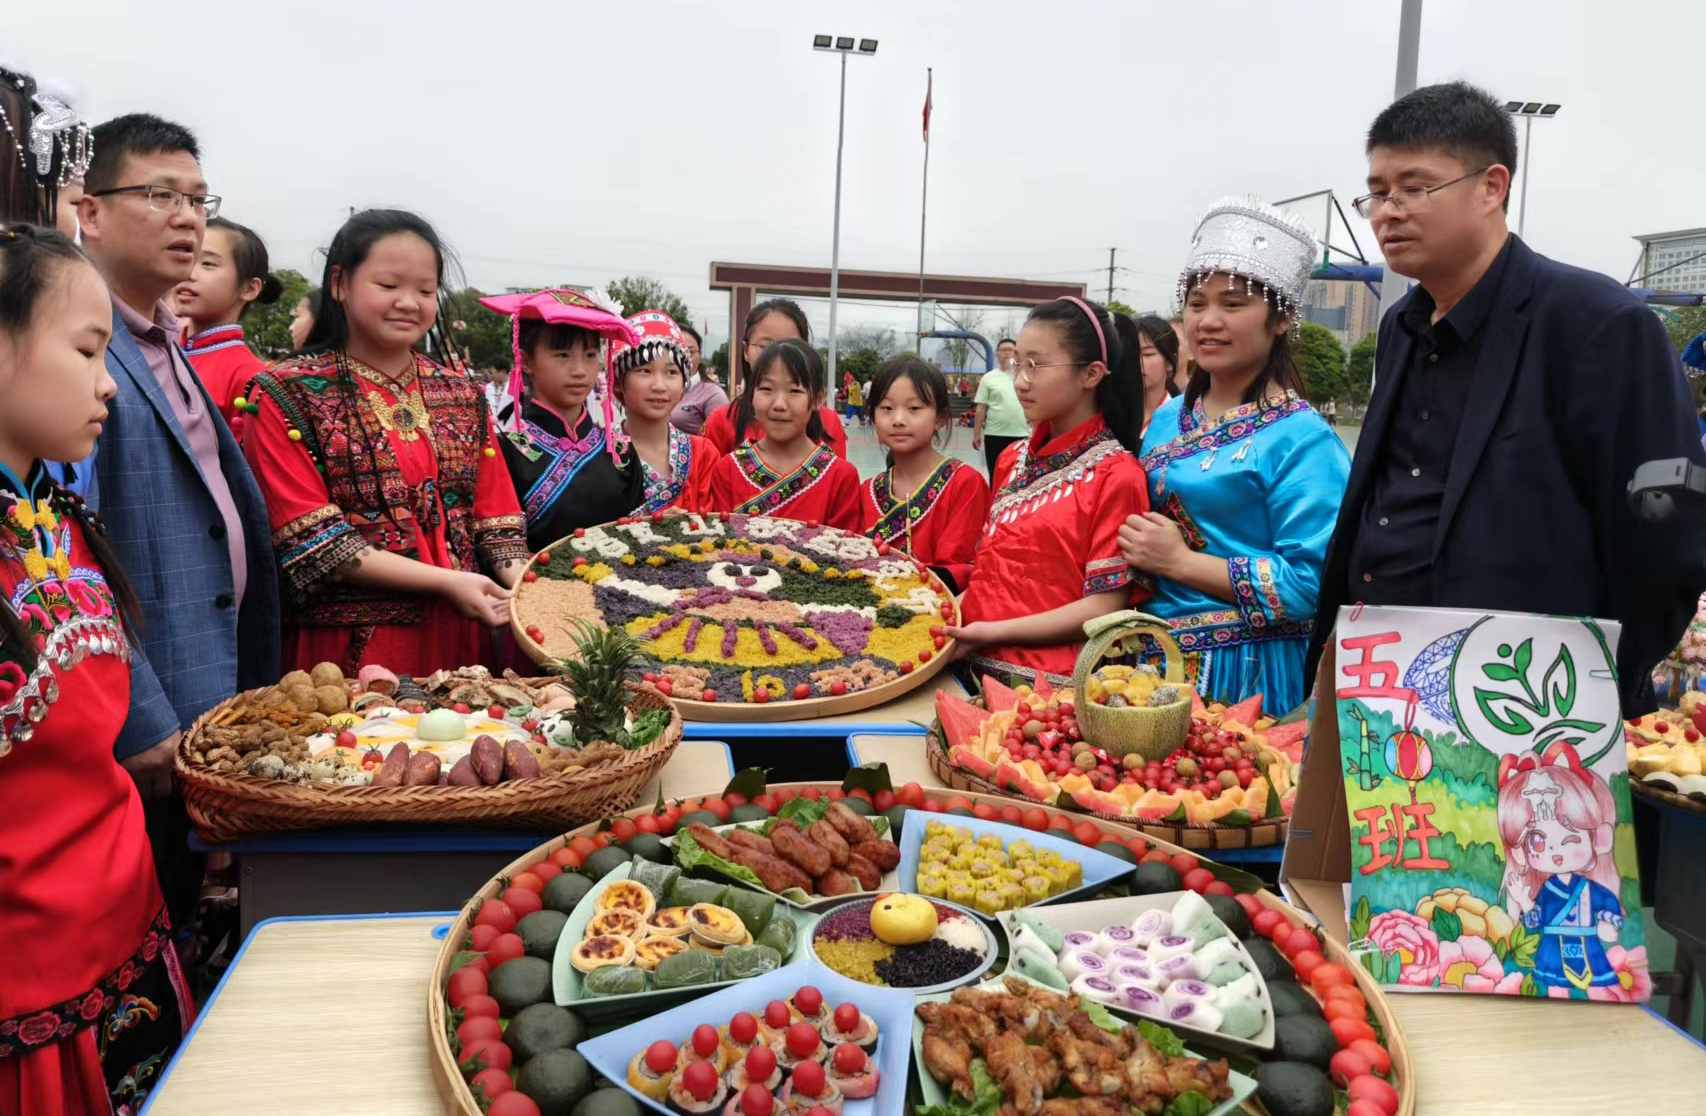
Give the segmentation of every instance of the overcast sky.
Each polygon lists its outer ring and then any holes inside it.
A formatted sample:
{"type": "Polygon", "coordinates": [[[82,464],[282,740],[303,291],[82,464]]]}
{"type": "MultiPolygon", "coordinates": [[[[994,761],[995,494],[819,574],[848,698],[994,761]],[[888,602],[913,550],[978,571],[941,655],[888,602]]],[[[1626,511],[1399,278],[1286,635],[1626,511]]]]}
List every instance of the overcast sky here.
{"type": "MultiPolygon", "coordinates": [[[[1271,200],[1332,188],[1345,204],[1364,189],[1363,132],[1392,94],[1399,0],[1251,1],[926,0],[519,3],[508,0],[288,0],[282,3],[78,0],[73,19],[60,4],[20,4],[8,15],[5,51],[38,75],[72,84],[88,119],[151,110],[198,132],[208,179],[229,215],[262,233],[277,265],[320,276],[322,248],[352,205],[410,207],[434,222],[460,254],[470,283],[488,289],[650,274],[680,293],[718,339],[726,332],[727,297],[706,287],[709,261],[829,264],[839,61],[809,48],[814,32],[878,38],[878,56],[849,60],[841,260],[844,267],[907,271],[917,268],[925,67],[935,67],[927,267],[938,273],[1080,280],[1105,297],[1108,248],[1119,248],[1114,296],[1140,308],[1167,306],[1195,218],[1218,196],[1249,192],[1271,200]]],[[[1706,150],[1698,129],[1706,3],[1633,0],[1425,0],[1419,80],[1472,79],[1502,98],[1561,101],[1559,117],[1536,124],[1527,239],[1541,252],[1627,280],[1637,254],[1632,234],[1706,225],[1706,150]]],[[[912,311],[846,302],[840,320],[909,328],[912,311]]],[[[1375,254],[1366,223],[1350,214],[1365,253],[1375,254]]],[[[828,307],[810,306],[820,330],[828,307]]]]}

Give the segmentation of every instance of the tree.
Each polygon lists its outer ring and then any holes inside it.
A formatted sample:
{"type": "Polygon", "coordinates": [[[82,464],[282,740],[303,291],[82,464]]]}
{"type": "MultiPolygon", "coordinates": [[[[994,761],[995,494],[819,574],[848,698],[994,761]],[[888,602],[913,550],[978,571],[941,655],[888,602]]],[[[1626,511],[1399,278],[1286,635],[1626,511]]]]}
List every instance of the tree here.
{"type": "Polygon", "coordinates": [[[1661,315],[1675,351],[1680,355],[1683,350],[1694,337],[1706,331],[1706,306],[1692,306],[1665,310],[1661,315]]]}
{"type": "Polygon", "coordinates": [[[1109,301],[1105,304],[1106,308],[1112,313],[1122,313],[1134,319],[1140,317],[1140,314],[1127,304],[1117,299],[1109,301]]]}
{"type": "Polygon", "coordinates": [[[857,325],[841,330],[838,336],[838,361],[840,353],[851,353],[861,350],[868,350],[875,354],[879,361],[892,355],[897,351],[898,345],[895,330],[875,325],[857,325]]]}
{"type": "Polygon", "coordinates": [[[840,378],[850,374],[858,381],[863,382],[872,379],[885,358],[872,348],[864,347],[849,351],[838,349],[837,362],[837,373],[840,378]]]}
{"type": "Polygon", "coordinates": [[[292,349],[289,326],[297,307],[312,285],[304,276],[292,269],[279,269],[272,274],[281,283],[281,294],[273,304],[266,306],[254,304],[242,320],[247,345],[261,358],[271,360],[290,356],[292,349]]]}
{"type": "Polygon", "coordinates": [[[606,290],[610,297],[621,306],[624,316],[631,316],[646,310],[660,310],[674,318],[678,323],[691,323],[691,311],[681,298],[668,290],[661,282],[647,277],[631,276],[614,280],[607,285],[606,290]]]}
{"type": "Polygon", "coordinates": [[[508,370],[512,364],[512,333],[510,319],[483,306],[478,301],[484,294],[477,289],[471,287],[447,293],[441,300],[441,321],[460,357],[475,369],[497,368],[508,370]]]}
{"type": "Polygon", "coordinates": [[[1343,346],[1330,330],[1316,323],[1302,322],[1298,325],[1301,332],[1293,355],[1308,395],[1312,401],[1323,402],[1328,399],[1347,397],[1346,356],[1343,346]]]}
{"type": "Polygon", "coordinates": [[[1345,378],[1348,397],[1353,404],[1367,404],[1372,388],[1377,335],[1371,332],[1358,341],[1351,350],[1346,363],[1345,378]]]}

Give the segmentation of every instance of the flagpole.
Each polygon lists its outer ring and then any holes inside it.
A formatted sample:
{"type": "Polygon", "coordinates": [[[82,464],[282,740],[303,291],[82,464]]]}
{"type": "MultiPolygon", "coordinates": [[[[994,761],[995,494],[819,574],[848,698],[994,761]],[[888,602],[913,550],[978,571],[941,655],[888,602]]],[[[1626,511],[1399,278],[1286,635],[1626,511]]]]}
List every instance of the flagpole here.
{"type": "Polygon", "coordinates": [[[930,150],[929,119],[932,104],[933,84],[933,68],[927,68],[927,93],[924,124],[924,141],[925,145],[921,202],[918,318],[918,336],[917,351],[922,354],[925,329],[924,316],[925,292],[925,258],[929,154],[930,150]]]}

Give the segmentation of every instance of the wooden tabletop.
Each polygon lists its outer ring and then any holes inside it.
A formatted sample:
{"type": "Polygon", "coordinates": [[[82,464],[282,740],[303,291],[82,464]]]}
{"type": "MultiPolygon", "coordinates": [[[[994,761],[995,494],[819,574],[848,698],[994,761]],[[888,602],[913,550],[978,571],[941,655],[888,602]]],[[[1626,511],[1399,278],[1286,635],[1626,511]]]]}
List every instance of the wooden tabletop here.
{"type": "Polygon", "coordinates": [[[931,768],[926,758],[926,740],[920,736],[859,733],[850,736],[850,758],[856,757],[859,764],[882,762],[887,764],[891,782],[898,787],[910,782],[916,782],[929,791],[947,789],[931,768]]]}
{"type": "Polygon", "coordinates": [[[719,741],[682,740],[660,772],[640,791],[636,804],[648,806],[656,801],[660,792],[666,800],[720,793],[735,774],[732,757],[728,745],[719,741]]]}
{"type": "MultiPolygon", "coordinates": [[[[433,1082],[426,1028],[426,984],[440,943],[430,933],[450,920],[446,915],[272,921],[258,926],[144,1111],[155,1116],[285,1116],[442,1116],[447,1110],[433,1082]]],[[[1609,1112],[1697,1112],[1706,1091],[1706,1050],[1648,1011],[1632,1006],[1526,1001],[1443,995],[1392,996],[1417,1069],[1421,1116],[1597,1116],[1609,1112]]]]}

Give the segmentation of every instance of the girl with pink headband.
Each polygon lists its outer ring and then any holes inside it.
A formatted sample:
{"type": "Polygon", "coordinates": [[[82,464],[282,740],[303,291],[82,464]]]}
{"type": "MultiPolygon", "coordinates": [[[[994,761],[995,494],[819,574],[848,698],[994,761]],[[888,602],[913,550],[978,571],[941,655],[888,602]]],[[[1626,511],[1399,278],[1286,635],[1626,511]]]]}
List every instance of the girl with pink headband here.
{"type": "Polygon", "coordinates": [[[1019,337],[1015,389],[1033,434],[1005,449],[995,468],[993,503],[962,603],[962,626],[950,629],[977,671],[1013,683],[1069,685],[1087,621],[1122,610],[1148,594],[1120,553],[1118,530],[1127,517],[1148,512],[1144,474],[1136,459],[1144,419],[1139,332],[1131,319],[1075,297],[1035,307],[1019,337]]]}
{"type": "Polygon", "coordinates": [[[512,402],[498,420],[507,433],[500,445],[526,521],[528,544],[535,552],[578,530],[608,522],[632,513],[645,499],[645,473],[632,446],[616,424],[610,393],[596,390],[605,370],[603,342],[634,345],[639,337],[613,304],[598,294],[558,289],[480,299],[484,307],[512,316],[513,364],[510,388],[512,402]],[[593,406],[602,408],[603,425],[594,421],[593,406]]]}

